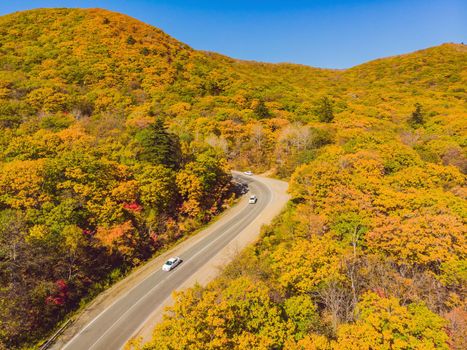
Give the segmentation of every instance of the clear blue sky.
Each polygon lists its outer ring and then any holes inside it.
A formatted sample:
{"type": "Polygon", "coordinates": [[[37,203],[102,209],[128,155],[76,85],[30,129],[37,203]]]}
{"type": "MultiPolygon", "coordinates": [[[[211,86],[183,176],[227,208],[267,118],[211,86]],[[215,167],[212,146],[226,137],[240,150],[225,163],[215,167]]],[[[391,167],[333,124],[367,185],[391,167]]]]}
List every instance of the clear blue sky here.
{"type": "Polygon", "coordinates": [[[291,62],[329,68],[347,68],[376,58],[409,52],[447,42],[467,42],[467,0],[461,0],[310,0],[306,1],[280,0],[232,0],[226,1],[180,0],[107,0],[99,1],[77,0],[0,0],[0,14],[41,7],[99,7],[124,13],[160,28],[177,39],[197,49],[213,51],[237,58],[270,62],[291,62]]]}

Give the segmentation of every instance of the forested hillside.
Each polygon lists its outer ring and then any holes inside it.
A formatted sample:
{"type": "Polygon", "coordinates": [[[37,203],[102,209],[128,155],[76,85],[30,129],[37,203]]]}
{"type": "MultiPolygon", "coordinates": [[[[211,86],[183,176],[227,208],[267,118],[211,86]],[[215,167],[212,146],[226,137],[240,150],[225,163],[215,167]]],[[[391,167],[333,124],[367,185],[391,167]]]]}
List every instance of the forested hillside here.
{"type": "MultiPolygon", "coordinates": [[[[143,349],[354,349],[464,349],[467,345],[466,283],[467,279],[465,218],[467,213],[465,179],[467,168],[465,150],[467,110],[466,106],[467,50],[463,45],[445,45],[408,55],[379,60],[341,72],[332,72],[326,86],[317,86],[317,92],[328,96],[311,103],[310,114],[299,114],[308,101],[304,98],[300,107],[290,113],[266,154],[277,174],[285,176],[291,173],[290,188],[292,199],[287,209],[271,226],[264,229],[260,241],[240,255],[224,272],[222,276],[205,288],[197,287],[176,295],[176,304],[167,311],[165,320],[154,330],[153,341],[143,349]]],[[[298,91],[313,90],[311,83],[298,91]]]]}
{"type": "Polygon", "coordinates": [[[221,55],[193,50],[157,29],[125,16],[104,10],[48,9],[14,13],[0,19],[0,348],[17,348],[41,338],[72,309],[157,251],[208,221],[231,195],[229,167],[267,171],[291,180],[290,189],[293,198],[285,213],[263,232],[260,242],[240,256],[221,277],[206,288],[196,288],[180,295],[168,319],[155,330],[156,341],[146,348],[167,349],[283,348],[294,349],[464,348],[466,340],[465,179],[467,47],[451,43],[405,55],[377,60],[346,70],[328,70],[290,64],[273,64],[239,61],[221,55]]]}
{"type": "Polygon", "coordinates": [[[159,31],[119,15],[101,11],[63,10],[41,10],[7,16],[0,19],[0,83],[1,87],[0,114],[0,300],[0,348],[10,349],[33,342],[47,334],[66,314],[119,278],[132,267],[140,264],[158,251],[204,224],[221,209],[225,199],[231,198],[230,171],[222,153],[207,144],[175,134],[166,128],[170,117],[157,111],[149,94],[170,85],[172,66],[170,62],[172,55],[188,50],[159,31]],[[134,30],[137,40],[150,35],[152,58],[146,65],[162,73],[143,73],[149,78],[146,91],[140,87],[140,67],[147,59],[129,38],[134,30]]]}

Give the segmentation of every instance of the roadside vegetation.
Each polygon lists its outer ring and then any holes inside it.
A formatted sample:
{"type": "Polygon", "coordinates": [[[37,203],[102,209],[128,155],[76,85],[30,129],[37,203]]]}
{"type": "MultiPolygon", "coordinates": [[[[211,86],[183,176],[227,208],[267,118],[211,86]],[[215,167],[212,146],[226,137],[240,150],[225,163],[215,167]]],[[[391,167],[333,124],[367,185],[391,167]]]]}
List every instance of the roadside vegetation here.
{"type": "Polygon", "coordinates": [[[292,199],[286,210],[271,226],[264,228],[259,242],[247,250],[225,269],[223,275],[205,288],[197,287],[175,295],[177,302],[167,313],[164,321],[156,327],[152,341],[145,349],[338,349],[430,349],[463,349],[465,344],[465,287],[466,277],[465,254],[465,198],[459,195],[465,179],[456,167],[424,163],[416,153],[400,145],[389,152],[385,146],[363,145],[355,150],[347,151],[339,145],[325,147],[316,159],[294,171],[290,184],[292,199]]]}
{"type": "Polygon", "coordinates": [[[273,225],[264,229],[259,243],[248,249],[206,288],[197,287],[178,295],[176,304],[155,331],[155,341],[145,349],[224,349],[228,348],[281,349],[422,349],[465,348],[466,341],[465,184],[466,84],[467,48],[463,45],[447,44],[402,56],[381,59],[346,70],[328,70],[290,64],[272,64],[238,61],[216,54],[195,51],[157,29],[125,16],[102,10],[52,9],[16,13],[0,19],[0,348],[22,348],[45,336],[66,314],[77,308],[82,300],[154,254],[161,247],[196,229],[219,211],[231,196],[229,168],[269,171],[290,181],[291,203],[273,225]]]}

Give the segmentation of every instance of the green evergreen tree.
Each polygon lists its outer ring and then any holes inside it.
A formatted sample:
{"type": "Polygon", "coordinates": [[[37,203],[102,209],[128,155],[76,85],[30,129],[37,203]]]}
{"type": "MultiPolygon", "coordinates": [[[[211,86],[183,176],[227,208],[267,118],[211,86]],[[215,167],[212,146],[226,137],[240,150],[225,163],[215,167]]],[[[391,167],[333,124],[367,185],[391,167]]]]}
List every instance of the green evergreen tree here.
{"type": "Polygon", "coordinates": [[[421,104],[417,103],[415,105],[415,109],[412,113],[409,123],[412,127],[417,127],[422,126],[425,122],[424,116],[424,112],[422,107],[421,104]]]}
{"type": "Polygon", "coordinates": [[[145,56],[148,56],[150,54],[150,50],[146,47],[144,47],[144,48],[140,50],[140,53],[145,56]]]}
{"type": "Polygon", "coordinates": [[[317,113],[319,121],[328,123],[332,122],[334,118],[333,103],[332,101],[329,97],[325,96],[319,102],[318,108],[317,109],[317,113]]]}
{"type": "Polygon", "coordinates": [[[271,117],[270,111],[269,111],[264,102],[265,101],[260,100],[256,107],[254,109],[254,113],[261,119],[263,119],[271,117]]]}
{"type": "Polygon", "coordinates": [[[131,36],[128,36],[127,40],[127,44],[132,45],[133,45],[137,42],[136,41],[133,37],[134,36],[129,35],[131,36]]]}
{"type": "Polygon", "coordinates": [[[181,158],[181,153],[179,140],[177,136],[168,132],[162,120],[158,118],[154,123],[138,133],[136,136],[137,141],[141,144],[143,149],[138,158],[141,160],[149,162],[153,164],[163,164],[170,168],[175,169],[180,168],[181,158]]]}

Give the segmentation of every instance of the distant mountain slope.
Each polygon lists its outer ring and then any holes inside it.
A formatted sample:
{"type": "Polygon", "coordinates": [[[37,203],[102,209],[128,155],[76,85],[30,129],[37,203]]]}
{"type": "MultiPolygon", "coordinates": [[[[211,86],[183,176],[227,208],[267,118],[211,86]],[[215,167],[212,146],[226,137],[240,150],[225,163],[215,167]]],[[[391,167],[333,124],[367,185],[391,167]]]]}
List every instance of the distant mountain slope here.
{"type": "MultiPolygon", "coordinates": [[[[457,243],[465,195],[462,179],[466,172],[467,49],[465,45],[445,44],[413,53],[376,60],[345,70],[322,69],[292,64],[274,64],[237,60],[215,53],[194,50],[156,28],[124,15],[100,9],[41,9],[0,16],[0,349],[20,347],[41,339],[81,303],[162,248],[199,227],[220,210],[230,195],[228,167],[270,172],[282,178],[292,178],[293,204],[278,224],[272,227],[252,261],[275,252],[278,261],[273,277],[270,270],[252,271],[248,278],[271,277],[267,283],[284,283],[273,279],[284,277],[287,247],[299,236],[305,247],[312,243],[334,256],[322,268],[327,271],[348,255],[350,227],[361,227],[361,267],[377,263],[374,271],[362,271],[365,287],[351,297],[353,308],[361,296],[363,305],[381,307],[380,302],[402,307],[402,318],[420,314],[404,308],[413,300],[400,299],[407,282],[415,285],[414,300],[427,304],[432,312],[459,318],[465,266],[457,243]],[[396,300],[361,293],[374,287],[373,274],[380,267],[394,277],[396,287],[387,284],[384,291],[397,290],[396,300]],[[422,282],[436,284],[441,300],[433,301],[434,295],[424,296],[422,282]],[[417,240],[421,232],[429,243],[441,247],[439,259],[417,240]],[[420,249],[414,257],[397,249],[401,245],[420,249]],[[453,246],[438,238],[451,232],[453,246]],[[412,274],[407,281],[399,264],[408,267],[412,274]],[[391,263],[381,265],[380,257],[391,256],[391,263]],[[434,221],[437,229],[426,229],[434,221]]],[[[320,339],[324,343],[336,338],[339,324],[354,321],[350,311],[333,310],[317,299],[309,300],[298,294],[287,307],[291,313],[303,301],[316,311],[311,314],[294,316],[317,319],[325,325],[303,339],[320,339]]],[[[445,333],[439,326],[443,321],[428,313],[436,327],[436,343],[445,344],[445,333]]],[[[312,266],[320,254],[310,256],[297,250],[295,256],[312,266]]],[[[348,272],[335,270],[342,288],[348,292],[348,272]]],[[[259,292],[287,298],[283,289],[269,290],[261,284],[259,292]]],[[[286,316],[284,305],[269,305],[267,312],[275,310],[286,316]]],[[[305,333],[299,324],[297,333],[287,334],[298,341],[305,333]]],[[[274,339],[284,346],[286,332],[274,339]]],[[[287,318],[278,320],[289,331],[287,318]]],[[[237,281],[239,290],[249,281],[237,281]]],[[[286,287],[298,291],[293,282],[286,287]]],[[[313,294],[330,290],[313,289],[313,294]]]]}
{"type": "Polygon", "coordinates": [[[464,45],[448,44],[406,55],[377,60],[343,71],[320,69],[290,64],[270,64],[233,60],[220,55],[195,51],[155,28],[124,15],[97,9],[41,9],[3,16],[0,21],[2,84],[4,97],[13,96],[21,101],[29,101],[28,106],[11,107],[25,118],[33,109],[83,109],[83,104],[91,104],[95,114],[107,110],[130,110],[136,105],[153,105],[156,101],[164,113],[181,100],[193,105],[195,111],[206,112],[207,106],[197,106],[212,97],[217,101],[211,108],[232,106],[238,110],[248,109],[237,101],[243,97],[249,102],[255,98],[274,103],[271,107],[277,115],[283,115],[292,112],[305,120],[310,111],[299,105],[303,102],[311,103],[322,95],[329,94],[342,103],[384,105],[388,100],[399,105],[407,102],[407,94],[414,95],[409,89],[417,89],[417,95],[423,98],[435,99],[437,90],[453,96],[460,93],[466,77],[461,74],[466,62],[464,45]]]}
{"type": "Polygon", "coordinates": [[[467,56],[467,46],[456,44],[444,44],[440,46],[422,50],[409,54],[380,59],[351,68],[346,71],[345,75],[353,89],[359,89],[364,90],[373,95],[376,100],[371,101],[377,105],[378,103],[384,104],[388,102],[402,105],[412,99],[422,99],[427,100],[428,104],[441,108],[448,101],[452,107],[456,105],[461,106],[465,103],[465,92],[467,56]]]}

